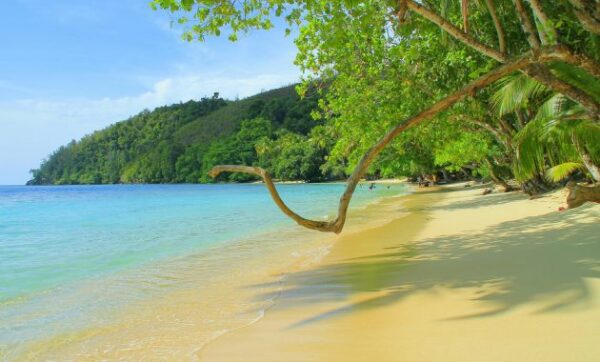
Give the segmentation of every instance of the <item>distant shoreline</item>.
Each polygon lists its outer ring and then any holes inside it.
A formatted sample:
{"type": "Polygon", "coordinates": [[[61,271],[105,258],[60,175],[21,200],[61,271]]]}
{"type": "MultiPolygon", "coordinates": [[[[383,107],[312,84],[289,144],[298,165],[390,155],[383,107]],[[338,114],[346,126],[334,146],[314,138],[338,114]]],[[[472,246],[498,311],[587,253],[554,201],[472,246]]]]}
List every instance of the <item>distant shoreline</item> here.
{"type": "MultiPolygon", "coordinates": [[[[260,180],[257,180],[252,182],[226,182],[204,183],[110,183],[88,184],[32,184],[10,185],[0,185],[1,186],[80,186],[98,186],[121,185],[233,185],[256,184],[263,184],[264,182],[260,180]]],[[[364,179],[359,182],[361,184],[394,184],[409,183],[406,178],[392,178],[390,179],[384,179],[368,180],[364,179]]],[[[341,180],[336,180],[316,182],[310,182],[302,180],[298,180],[274,181],[275,184],[311,184],[346,183],[345,179],[341,180]]]]}

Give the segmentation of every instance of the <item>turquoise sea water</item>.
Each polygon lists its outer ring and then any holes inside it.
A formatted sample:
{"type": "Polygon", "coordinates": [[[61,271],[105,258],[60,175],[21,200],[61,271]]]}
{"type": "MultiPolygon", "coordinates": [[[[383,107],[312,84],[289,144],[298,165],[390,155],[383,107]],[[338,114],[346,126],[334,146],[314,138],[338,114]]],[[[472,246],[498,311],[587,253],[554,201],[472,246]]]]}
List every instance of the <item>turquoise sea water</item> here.
{"type": "MultiPolygon", "coordinates": [[[[251,240],[260,247],[261,235],[283,235],[287,232],[298,232],[298,227],[277,209],[263,185],[257,184],[240,185],[133,185],[29,187],[21,186],[0,186],[0,325],[0,357],[19,339],[37,338],[41,335],[54,333],[43,329],[52,321],[56,330],[63,315],[56,314],[50,307],[42,317],[34,316],[39,305],[68,303],[70,310],[83,310],[86,293],[80,286],[90,280],[97,285],[116,276],[189,256],[209,253],[218,260],[219,253],[233,243],[244,244],[244,240],[251,240]],[[71,291],[78,288],[77,297],[71,291]]],[[[325,219],[335,214],[338,200],[344,188],[344,184],[295,184],[277,186],[284,200],[296,211],[307,218],[325,219]]],[[[402,185],[379,186],[371,191],[366,186],[358,188],[351,206],[356,207],[385,196],[404,193],[405,189],[402,185]]],[[[307,235],[319,232],[301,231],[307,235]]],[[[276,242],[285,244],[285,237],[276,242]]]]}

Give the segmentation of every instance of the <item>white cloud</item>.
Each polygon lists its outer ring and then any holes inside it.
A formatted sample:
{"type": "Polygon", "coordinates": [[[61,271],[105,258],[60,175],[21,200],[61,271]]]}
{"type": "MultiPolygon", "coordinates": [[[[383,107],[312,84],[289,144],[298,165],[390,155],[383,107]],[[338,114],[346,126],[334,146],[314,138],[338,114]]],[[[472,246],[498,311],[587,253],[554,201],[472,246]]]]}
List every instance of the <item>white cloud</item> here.
{"type": "Polygon", "coordinates": [[[37,167],[42,159],[61,145],[131,116],[145,109],[152,109],[158,106],[209,96],[218,91],[222,97],[230,99],[246,97],[261,91],[293,83],[298,79],[298,74],[270,74],[266,73],[252,76],[200,75],[174,76],[158,80],[146,91],[140,94],[126,97],[93,99],[78,98],[54,101],[52,100],[28,99],[0,102],[0,171],[0,184],[24,183],[28,177],[28,170],[37,167]]]}

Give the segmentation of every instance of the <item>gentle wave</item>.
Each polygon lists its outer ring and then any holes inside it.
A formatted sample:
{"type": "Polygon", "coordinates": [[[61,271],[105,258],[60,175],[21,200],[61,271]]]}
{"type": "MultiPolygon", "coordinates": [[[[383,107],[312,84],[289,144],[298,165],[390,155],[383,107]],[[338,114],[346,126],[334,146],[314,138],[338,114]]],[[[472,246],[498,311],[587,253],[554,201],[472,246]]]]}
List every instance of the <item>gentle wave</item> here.
{"type": "MultiPolygon", "coordinates": [[[[144,350],[158,357],[192,356],[216,334],[250,324],[259,319],[273,302],[272,285],[244,288],[268,277],[279,284],[283,275],[269,275],[293,264],[313,262],[325,254],[330,243],[324,240],[321,233],[309,232],[293,225],[272,203],[262,185],[120,185],[116,186],[21,187],[0,187],[0,359],[47,358],[68,355],[124,358],[126,351],[144,350]],[[174,331],[191,336],[174,342],[168,351],[156,339],[168,337],[174,331]],[[263,290],[269,297],[243,301],[263,290]]],[[[344,186],[340,184],[280,185],[281,193],[294,209],[308,216],[332,217],[344,186]]],[[[353,203],[353,211],[384,196],[404,194],[404,186],[359,190],[353,203]]]]}

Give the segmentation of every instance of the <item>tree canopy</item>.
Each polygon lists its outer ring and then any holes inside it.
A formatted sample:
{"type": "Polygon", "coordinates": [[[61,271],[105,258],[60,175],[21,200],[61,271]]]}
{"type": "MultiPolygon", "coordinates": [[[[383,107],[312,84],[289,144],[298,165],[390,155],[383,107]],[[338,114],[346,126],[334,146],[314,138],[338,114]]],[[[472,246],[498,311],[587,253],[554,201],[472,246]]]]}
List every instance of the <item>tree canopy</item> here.
{"type": "MultiPolygon", "coordinates": [[[[146,110],[130,118],[59,148],[37,169],[32,171],[33,177],[29,184],[90,184],[125,183],[182,183],[215,182],[206,174],[213,166],[224,163],[239,163],[274,167],[273,173],[276,178],[315,181],[327,178],[319,170],[328,151],[327,144],[320,148],[308,141],[314,127],[321,123],[311,118],[310,112],[317,107],[317,97],[300,99],[292,86],[266,92],[238,101],[227,101],[216,96],[158,108],[153,111],[146,110]],[[269,164],[260,161],[256,146],[261,144],[260,152],[270,152],[269,164]],[[276,147],[289,146],[295,149],[274,154],[276,147]],[[297,164],[308,171],[295,173],[297,164]],[[295,143],[289,144],[288,139],[293,139],[295,143]],[[297,154],[302,155],[299,161],[297,154]]],[[[243,174],[222,175],[217,181],[248,181],[256,179],[243,174]]]]}
{"type": "MultiPolygon", "coordinates": [[[[563,176],[576,169],[592,179],[597,173],[600,106],[599,58],[600,8],[595,0],[530,0],[442,1],[412,0],[385,1],[259,0],[230,1],[187,0],[153,0],[151,6],[171,11],[185,30],[184,39],[199,40],[225,33],[232,41],[247,31],[273,28],[277,17],[284,19],[289,33],[297,34],[295,41],[299,51],[295,62],[304,70],[305,83],[298,88],[302,95],[310,85],[325,90],[317,118],[326,120],[325,125],[337,136],[324,169],[342,169],[350,175],[335,219],[325,222],[306,220],[279,203],[283,211],[303,226],[323,231],[340,232],[344,225],[348,204],[358,181],[366,175],[417,172],[430,172],[438,167],[480,173],[509,188],[504,179],[515,176],[525,190],[533,193],[546,189],[557,177],[546,177],[547,170],[560,166],[563,176]],[[565,101],[552,103],[555,96],[565,101]]],[[[233,171],[247,172],[264,178],[277,202],[276,191],[269,183],[270,175],[266,170],[228,165],[213,169],[212,175],[233,171]]]]}

